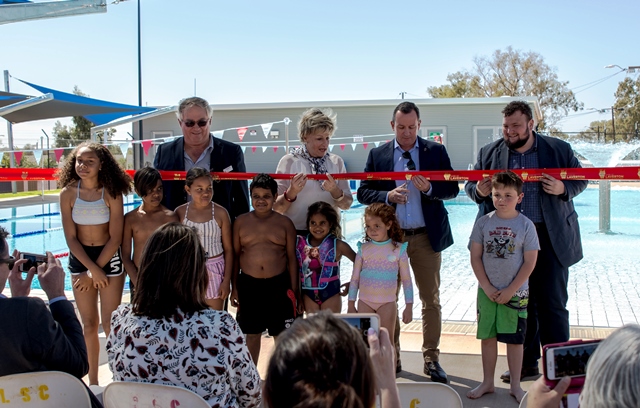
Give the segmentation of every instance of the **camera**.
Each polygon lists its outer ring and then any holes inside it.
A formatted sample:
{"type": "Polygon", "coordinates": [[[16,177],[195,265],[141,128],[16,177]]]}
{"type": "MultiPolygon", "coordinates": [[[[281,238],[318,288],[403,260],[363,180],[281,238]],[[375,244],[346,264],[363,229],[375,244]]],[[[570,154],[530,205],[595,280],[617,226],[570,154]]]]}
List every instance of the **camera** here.
{"type": "Polygon", "coordinates": [[[354,327],[362,334],[365,344],[369,347],[367,336],[368,329],[371,328],[377,333],[379,334],[379,317],[377,314],[353,313],[347,313],[345,314],[335,314],[335,316],[345,321],[350,325],[354,327]]]}
{"type": "Polygon", "coordinates": [[[25,273],[29,271],[31,267],[36,267],[40,264],[47,262],[47,256],[42,254],[28,253],[20,253],[20,259],[25,259],[28,261],[20,265],[20,271],[25,273]]]}

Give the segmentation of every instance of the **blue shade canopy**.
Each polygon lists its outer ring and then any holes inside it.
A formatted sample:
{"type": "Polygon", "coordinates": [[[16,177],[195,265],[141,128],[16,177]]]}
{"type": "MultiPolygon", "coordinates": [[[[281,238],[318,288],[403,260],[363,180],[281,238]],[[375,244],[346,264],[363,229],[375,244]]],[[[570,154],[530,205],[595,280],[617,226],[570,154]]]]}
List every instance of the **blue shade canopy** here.
{"type": "MultiPolygon", "coordinates": [[[[110,102],[76,95],[59,91],[20,80],[22,82],[45,94],[49,93],[53,94],[53,100],[1,115],[7,120],[13,123],[18,123],[46,119],[76,116],[82,116],[97,125],[101,125],[123,117],[152,111],[156,109],[110,102]]],[[[1,92],[0,97],[0,107],[31,98],[30,96],[1,92]],[[2,99],[7,97],[16,99],[2,99]]]]}
{"type": "Polygon", "coordinates": [[[5,4],[12,4],[25,3],[29,3],[32,1],[28,0],[0,0],[0,5],[5,4]]]}

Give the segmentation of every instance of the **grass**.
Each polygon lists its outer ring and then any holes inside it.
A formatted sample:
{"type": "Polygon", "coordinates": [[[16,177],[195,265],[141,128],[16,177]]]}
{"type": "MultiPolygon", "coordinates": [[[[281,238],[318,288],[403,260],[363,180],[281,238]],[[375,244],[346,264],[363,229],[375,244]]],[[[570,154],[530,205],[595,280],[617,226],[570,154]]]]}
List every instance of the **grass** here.
{"type": "MultiPolygon", "coordinates": [[[[0,193],[0,199],[12,198],[25,197],[34,196],[38,196],[42,195],[42,191],[41,190],[39,191],[18,192],[16,193],[0,193]]],[[[56,194],[60,193],[60,189],[55,189],[57,190],[45,190],[45,195],[56,194]]]]}

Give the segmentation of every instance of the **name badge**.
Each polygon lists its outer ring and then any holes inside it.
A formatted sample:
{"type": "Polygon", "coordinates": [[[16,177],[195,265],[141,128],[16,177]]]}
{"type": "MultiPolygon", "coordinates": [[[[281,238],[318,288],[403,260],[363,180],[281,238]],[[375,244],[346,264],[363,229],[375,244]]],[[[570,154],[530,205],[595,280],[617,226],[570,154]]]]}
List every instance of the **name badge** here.
{"type": "Polygon", "coordinates": [[[231,165],[227,167],[222,171],[225,172],[230,172],[234,169],[233,168],[231,165]]]}

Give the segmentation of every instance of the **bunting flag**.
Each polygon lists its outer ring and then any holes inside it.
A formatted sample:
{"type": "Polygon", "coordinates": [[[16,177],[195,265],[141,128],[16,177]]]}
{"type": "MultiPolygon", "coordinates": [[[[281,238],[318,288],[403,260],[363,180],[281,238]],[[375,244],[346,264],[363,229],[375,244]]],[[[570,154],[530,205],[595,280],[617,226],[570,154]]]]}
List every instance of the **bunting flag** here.
{"type": "Polygon", "coordinates": [[[356,149],[357,143],[352,143],[351,146],[353,151],[357,150],[356,149]]]}
{"type": "Polygon", "coordinates": [[[368,145],[369,144],[365,142],[364,144],[363,142],[363,147],[366,151],[368,145]]]}
{"type": "Polygon", "coordinates": [[[14,155],[18,166],[20,165],[23,154],[23,151],[14,151],[14,155]]]}
{"type": "Polygon", "coordinates": [[[223,138],[224,130],[218,130],[213,132],[212,132],[214,137],[220,139],[222,139],[223,138]]]}
{"type": "Polygon", "coordinates": [[[262,151],[263,153],[267,150],[267,146],[262,146],[262,151]]]}
{"type": "Polygon", "coordinates": [[[153,141],[148,139],[142,141],[141,144],[144,150],[145,155],[148,155],[153,142],[153,141]]]}
{"type": "Polygon", "coordinates": [[[334,145],[329,145],[329,151],[332,152],[334,147],[334,145]]]}
{"type": "Polygon", "coordinates": [[[374,142],[375,147],[378,147],[380,143],[381,142],[375,141],[377,142],[374,142]]]}
{"type": "Polygon", "coordinates": [[[241,146],[242,153],[244,154],[246,150],[246,146],[241,146]]]}
{"type": "Polygon", "coordinates": [[[345,147],[345,144],[340,144],[340,147],[341,151],[344,151],[345,147]]]}
{"type": "Polygon", "coordinates": [[[278,151],[278,146],[274,146],[273,149],[274,153],[278,151]]]}
{"type": "Polygon", "coordinates": [[[273,123],[265,123],[267,124],[262,124],[260,125],[262,128],[265,138],[268,138],[272,127],[273,125],[273,123]]]}
{"type": "Polygon", "coordinates": [[[246,133],[248,128],[246,127],[240,127],[242,128],[237,128],[237,133],[240,141],[242,141],[244,137],[245,133],[246,133]]]}
{"type": "Polygon", "coordinates": [[[33,152],[35,159],[36,163],[39,164],[42,156],[43,150],[33,150],[33,152]]]}
{"type": "Polygon", "coordinates": [[[125,157],[126,158],[128,151],[131,147],[131,142],[120,142],[122,143],[118,143],[118,145],[122,153],[125,157]]]}
{"type": "Polygon", "coordinates": [[[64,148],[57,148],[59,149],[54,149],[55,156],[56,160],[56,162],[59,162],[64,152],[64,148]]]}
{"type": "Polygon", "coordinates": [[[253,146],[251,147],[252,153],[255,153],[257,148],[256,146],[253,146]]]}

